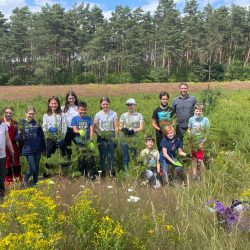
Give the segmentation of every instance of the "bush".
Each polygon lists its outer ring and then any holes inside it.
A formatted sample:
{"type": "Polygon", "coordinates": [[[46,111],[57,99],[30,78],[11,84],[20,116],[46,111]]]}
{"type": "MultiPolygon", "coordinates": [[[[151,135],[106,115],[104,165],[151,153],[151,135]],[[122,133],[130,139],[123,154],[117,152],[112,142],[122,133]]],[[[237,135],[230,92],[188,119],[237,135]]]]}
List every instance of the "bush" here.
{"type": "Polygon", "coordinates": [[[21,85],[25,84],[23,80],[20,76],[14,76],[10,78],[7,84],[10,85],[21,85]]]}
{"type": "Polygon", "coordinates": [[[247,64],[247,66],[243,66],[242,62],[237,60],[238,61],[236,61],[229,65],[228,69],[226,73],[226,79],[229,80],[246,80],[250,78],[250,68],[247,64]]]}
{"type": "Polygon", "coordinates": [[[132,78],[130,74],[126,72],[122,72],[124,73],[110,73],[105,76],[103,80],[103,83],[117,84],[120,83],[128,83],[132,82],[132,78]]]}
{"type": "Polygon", "coordinates": [[[7,73],[3,73],[1,74],[0,75],[0,85],[4,85],[4,84],[8,83],[9,79],[9,75],[7,73]]]}
{"type": "Polygon", "coordinates": [[[153,70],[148,74],[145,76],[145,79],[143,79],[143,82],[149,82],[147,83],[154,82],[167,82],[168,80],[168,76],[167,71],[163,69],[158,69],[160,70],[153,70]]]}
{"type": "Polygon", "coordinates": [[[73,81],[75,82],[73,83],[83,84],[90,83],[94,83],[96,82],[96,78],[95,74],[94,74],[90,72],[85,72],[87,73],[82,73],[76,76],[73,81]]]}

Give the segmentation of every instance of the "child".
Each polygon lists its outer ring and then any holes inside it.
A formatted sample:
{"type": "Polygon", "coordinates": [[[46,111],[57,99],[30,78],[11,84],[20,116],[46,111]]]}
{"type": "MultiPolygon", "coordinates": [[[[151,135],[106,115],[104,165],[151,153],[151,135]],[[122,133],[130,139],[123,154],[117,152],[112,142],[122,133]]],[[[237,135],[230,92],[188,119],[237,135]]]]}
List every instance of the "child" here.
{"type": "Polygon", "coordinates": [[[14,162],[14,150],[12,145],[11,140],[8,133],[8,127],[4,122],[0,121],[0,199],[3,199],[5,191],[4,180],[5,180],[6,166],[6,146],[7,146],[10,152],[10,154],[12,162],[14,162]]]}
{"type": "Polygon", "coordinates": [[[182,166],[177,160],[177,153],[182,156],[188,156],[190,155],[184,152],[183,152],[182,148],[183,148],[181,140],[175,136],[175,130],[173,126],[168,126],[163,129],[163,136],[164,136],[161,142],[162,152],[161,150],[160,157],[160,164],[163,176],[162,177],[163,183],[168,183],[168,177],[170,170],[170,166],[174,167],[174,173],[173,177],[175,182],[178,178],[178,176],[184,179],[183,171],[182,166]]]}
{"type": "Polygon", "coordinates": [[[188,130],[189,134],[194,135],[196,139],[195,139],[198,144],[198,149],[193,147],[195,146],[191,144],[192,162],[192,178],[193,180],[197,179],[198,176],[197,173],[199,171],[201,175],[205,170],[204,161],[203,162],[205,153],[203,148],[206,141],[206,138],[204,138],[204,134],[202,134],[203,131],[206,132],[205,130],[210,127],[209,121],[207,117],[203,117],[203,105],[199,103],[196,103],[194,107],[194,116],[189,119],[188,126],[188,130]]]}
{"type": "Polygon", "coordinates": [[[71,125],[72,119],[73,117],[78,115],[78,110],[77,112],[78,104],[78,100],[76,95],[74,91],[70,91],[66,94],[65,101],[65,106],[61,107],[62,110],[66,118],[67,124],[67,131],[64,140],[64,144],[63,146],[66,150],[67,156],[69,161],[70,161],[72,153],[72,151],[70,148],[70,147],[75,136],[71,125]]]}
{"type": "Polygon", "coordinates": [[[102,97],[100,101],[100,106],[101,110],[95,115],[94,119],[94,123],[95,131],[97,134],[97,140],[100,157],[100,165],[102,173],[101,174],[102,177],[105,177],[106,173],[106,168],[105,164],[106,160],[106,157],[108,157],[109,163],[110,177],[113,177],[115,175],[114,166],[114,154],[115,146],[114,139],[117,138],[118,134],[118,120],[117,113],[112,110],[109,108],[110,104],[110,99],[107,97],[102,97]]]}
{"type": "MultiPolygon", "coordinates": [[[[128,139],[129,139],[130,144],[134,144],[132,143],[135,142],[136,138],[137,137],[135,137],[138,132],[143,130],[143,123],[144,125],[143,117],[140,113],[136,112],[136,104],[135,99],[131,98],[129,99],[128,99],[126,103],[128,110],[128,112],[122,114],[120,118],[120,123],[119,128],[123,133],[124,136],[128,139]]],[[[131,150],[135,158],[136,154],[136,149],[133,145],[129,145],[126,141],[120,143],[120,145],[123,157],[123,165],[125,172],[126,170],[130,160],[129,153],[131,150]]]]}
{"type": "Polygon", "coordinates": [[[28,106],[26,110],[25,119],[22,119],[19,124],[19,128],[17,138],[17,140],[22,142],[23,145],[22,150],[22,155],[26,156],[26,159],[28,163],[29,168],[25,175],[24,182],[24,186],[27,187],[29,179],[33,175],[33,186],[38,182],[39,170],[39,166],[41,154],[46,149],[45,144],[44,134],[42,129],[40,125],[36,122],[34,118],[36,113],[36,109],[32,106],[28,106]]]}
{"type": "Polygon", "coordinates": [[[8,133],[13,146],[14,152],[14,162],[12,162],[11,155],[9,150],[7,146],[6,149],[6,164],[7,174],[5,178],[6,183],[10,184],[13,180],[13,178],[17,178],[20,181],[22,181],[21,171],[20,158],[20,154],[18,145],[16,141],[16,137],[18,130],[17,128],[18,126],[17,122],[14,120],[12,118],[14,111],[15,110],[11,107],[6,107],[4,110],[4,116],[2,120],[1,121],[5,123],[8,127],[8,133]]]}
{"type": "Polygon", "coordinates": [[[140,159],[146,168],[147,169],[142,172],[142,178],[150,181],[152,185],[155,185],[154,180],[154,174],[155,172],[158,176],[160,175],[160,171],[159,154],[158,150],[154,149],[154,138],[153,140],[152,136],[146,136],[145,138],[145,142],[146,148],[140,152],[140,159]]]}
{"type": "Polygon", "coordinates": [[[96,178],[94,176],[95,173],[94,168],[94,159],[93,152],[95,149],[95,147],[92,141],[93,135],[93,123],[92,118],[86,115],[87,111],[87,104],[84,102],[80,102],[78,105],[78,116],[73,117],[71,124],[72,128],[75,135],[74,140],[79,149],[83,149],[82,152],[84,154],[79,157],[79,171],[81,171],[83,175],[87,176],[89,172],[92,176],[92,178],[96,178]]]}
{"type": "Polygon", "coordinates": [[[154,110],[152,117],[152,125],[156,132],[156,139],[157,147],[159,152],[161,151],[161,147],[160,144],[163,137],[162,134],[162,130],[165,126],[174,125],[173,114],[173,110],[172,108],[168,106],[169,97],[169,93],[165,91],[161,92],[160,92],[159,96],[160,102],[160,106],[154,110]]]}
{"type": "MultiPolygon", "coordinates": [[[[43,117],[43,131],[45,132],[46,138],[46,154],[47,158],[50,158],[52,154],[54,154],[57,148],[60,150],[62,156],[66,155],[65,154],[65,151],[63,147],[63,140],[65,136],[67,128],[67,124],[65,116],[61,109],[60,105],[60,101],[58,97],[52,96],[52,97],[48,99],[48,105],[47,112],[43,117]]],[[[47,163],[46,165],[47,169],[49,167],[47,163]]]]}

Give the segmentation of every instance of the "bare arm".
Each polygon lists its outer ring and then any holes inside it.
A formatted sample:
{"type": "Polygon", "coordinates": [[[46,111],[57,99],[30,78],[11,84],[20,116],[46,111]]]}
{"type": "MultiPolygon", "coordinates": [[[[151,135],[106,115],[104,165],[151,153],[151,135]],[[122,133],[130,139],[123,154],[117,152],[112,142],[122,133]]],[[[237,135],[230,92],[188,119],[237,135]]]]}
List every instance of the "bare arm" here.
{"type": "Polygon", "coordinates": [[[94,120],[94,124],[93,131],[98,135],[100,135],[99,125],[99,121],[95,119],[94,120]]]}
{"type": "Polygon", "coordinates": [[[93,126],[90,126],[90,142],[93,138],[93,126]]]}
{"type": "Polygon", "coordinates": [[[152,126],[155,130],[160,131],[161,130],[159,126],[158,127],[157,123],[155,119],[153,119],[151,125],[152,123],[152,126]]]}
{"type": "Polygon", "coordinates": [[[187,152],[186,154],[182,149],[183,148],[178,148],[178,151],[179,155],[183,156],[187,156],[187,152]]]}
{"type": "Polygon", "coordinates": [[[167,149],[166,148],[162,148],[163,154],[166,159],[171,163],[174,164],[174,162],[172,158],[167,154],[167,149]]]}
{"type": "Polygon", "coordinates": [[[114,121],[115,137],[118,138],[119,126],[118,122],[118,118],[116,117],[114,121]]]}
{"type": "Polygon", "coordinates": [[[142,120],[140,123],[140,124],[139,128],[135,128],[134,131],[134,132],[138,132],[142,130],[143,130],[144,124],[142,120]]]}
{"type": "Polygon", "coordinates": [[[160,163],[158,159],[157,162],[156,169],[157,167],[157,173],[160,173],[160,163]]]}

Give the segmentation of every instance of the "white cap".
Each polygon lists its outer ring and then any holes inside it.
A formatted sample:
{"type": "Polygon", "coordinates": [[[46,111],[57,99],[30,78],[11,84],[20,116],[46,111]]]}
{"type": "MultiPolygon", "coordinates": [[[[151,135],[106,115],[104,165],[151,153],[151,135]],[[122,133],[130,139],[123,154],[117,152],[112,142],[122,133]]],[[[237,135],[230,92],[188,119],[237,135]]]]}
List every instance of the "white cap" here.
{"type": "Polygon", "coordinates": [[[135,99],[131,98],[127,100],[126,104],[136,104],[136,103],[135,99]]]}

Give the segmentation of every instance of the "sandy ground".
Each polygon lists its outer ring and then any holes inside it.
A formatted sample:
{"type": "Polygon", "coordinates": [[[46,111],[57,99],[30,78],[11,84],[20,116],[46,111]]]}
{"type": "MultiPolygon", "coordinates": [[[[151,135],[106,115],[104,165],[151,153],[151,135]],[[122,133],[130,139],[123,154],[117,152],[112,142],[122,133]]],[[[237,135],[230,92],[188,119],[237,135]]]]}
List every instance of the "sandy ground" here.
{"type": "MultiPolygon", "coordinates": [[[[140,84],[134,83],[136,84],[121,84],[117,85],[111,84],[95,84],[73,85],[52,85],[46,86],[42,85],[36,86],[0,86],[0,101],[5,100],[28,100],[38,96],[44,97],[57,96],[64,96],[68,90],[72,90],[76,92],[80,96],[91,97],[112,96],[116,96],[127,95],[132,93],[135,94],[159,93],[161,91],[167,91],[170,93],[174,93],[178,92],[178,83],[138,83],[140,84]]],[[[206,88],[209,86],[212,88],[216,88],[232,90],[239,90],[250,89],[250,81],[241,82],[239,81],[235,81],[233,82],[224,82],[202,83],[190,83],[189,86],[190,92],[198,91],[206,88]]]]}

